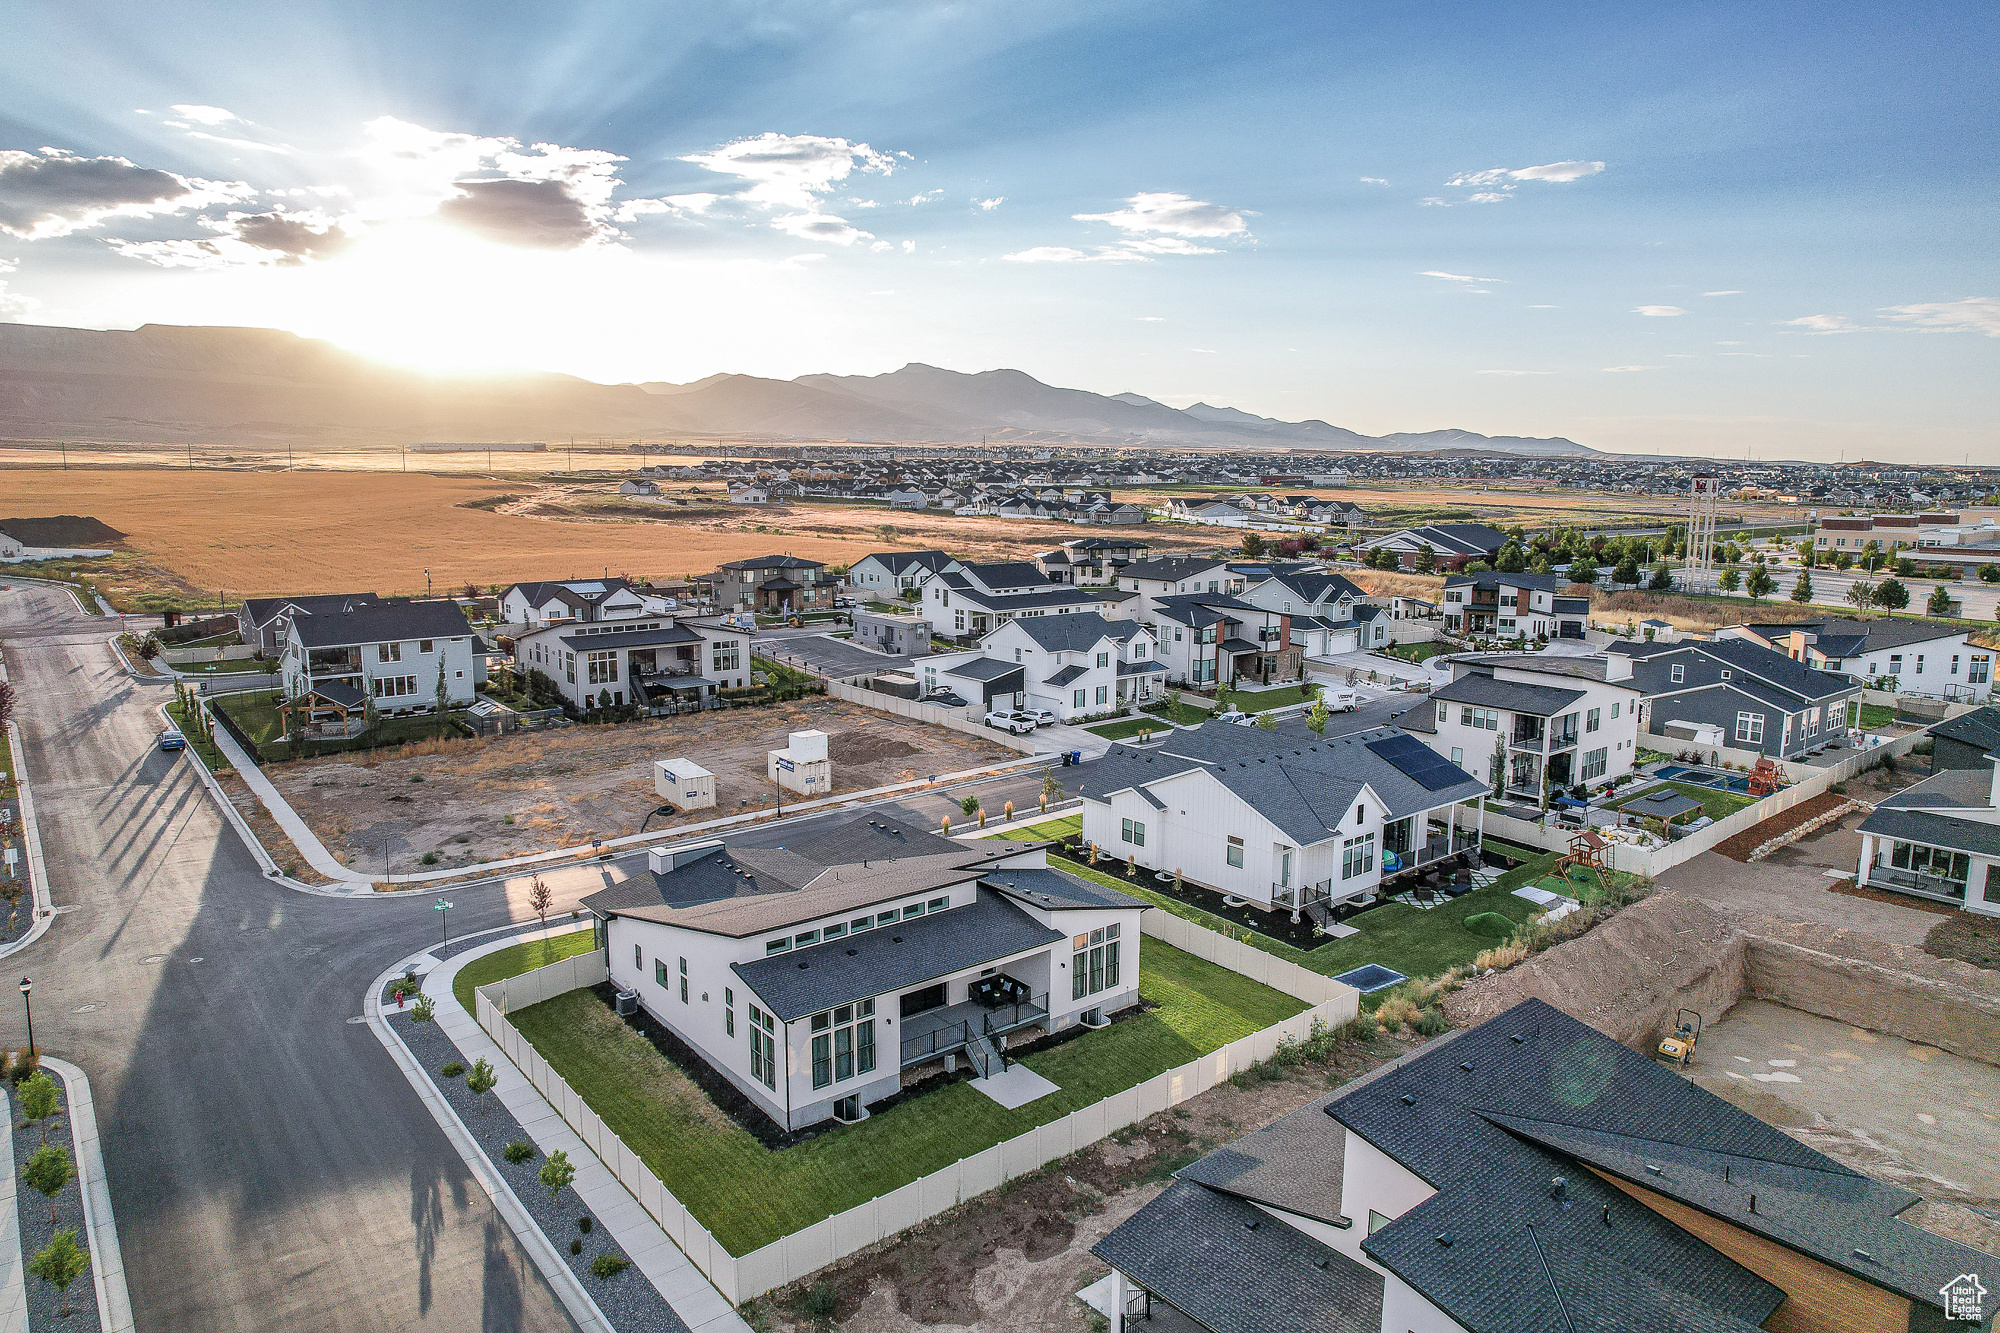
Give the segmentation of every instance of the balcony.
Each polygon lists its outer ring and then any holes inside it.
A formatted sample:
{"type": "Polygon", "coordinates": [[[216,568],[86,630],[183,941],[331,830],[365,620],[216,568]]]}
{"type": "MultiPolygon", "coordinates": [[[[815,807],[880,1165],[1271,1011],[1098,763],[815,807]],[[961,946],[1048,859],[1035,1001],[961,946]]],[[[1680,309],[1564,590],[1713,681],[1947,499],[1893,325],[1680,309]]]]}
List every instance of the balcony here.
{"type": "Polygon", "coordinates": [[[1550,753],[1561,751],[1573,748],[1580,742],[1580,732],[1572,726],[1564,730],[1552,732],[1549,737],[1547,748],[1550,753]]]}
{"type": "Polygon", "coordinates": [[[1538,718],[1521,718],[1517,717],[1510,736],[1509,744],[1513,747],[1541,748],[1545,731],[1544,722],[1538,718]]]}
{"type": "Polygon", "coordinates": [[[1869,868],[1868,878],[1871,885],[1879,885],[1945,902],[1963,903],[1967,887],[1964,882],[1941,876],[1901,869],[1888,864],[1877,863],[1869,868]]]}
{"type": "Polygon", "coordinates": [[[361,656],[358,650],[319,650],[308,653],[307,671],[313,678],[342,676],[359,674],[362,670],[361,656]]]}
{"type": "Polygon", "coordinates": [[[992,1006],[970,1001],[929,1010],[904,1018],[901,1042],[901,1068],[905,1068],[931,1061],[971,1046],[977,1038],[997,1038],[1048,1021],[1048,997],[1045,992],[1014,1003],[992,1006]]]}

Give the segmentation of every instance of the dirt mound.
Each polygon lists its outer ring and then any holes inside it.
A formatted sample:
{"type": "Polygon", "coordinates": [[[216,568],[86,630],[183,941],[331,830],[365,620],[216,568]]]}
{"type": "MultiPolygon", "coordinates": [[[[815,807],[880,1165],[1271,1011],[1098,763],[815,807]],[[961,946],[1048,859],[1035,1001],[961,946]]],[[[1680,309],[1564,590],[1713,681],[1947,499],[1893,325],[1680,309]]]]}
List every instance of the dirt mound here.
{"type": "Polygon", "coordinates": [[[905,740],[863,727],[832,735],[828,742],[828,755],[835,764],[867,764],[924,753],[920,748],[905,740]]]}
{"type": "Polygon", "coordinates": [[[1698,900],[1670,891],[1658,891],[1582,936],[1534,956],[1509,971],[1479,979],[1443,1000],[1444,1012],[1456,1027],[1470,1027],[1531,998],[1538,998],[1636,1049],[1649,1049],[1670,1024],[1678,1006],[1700,1009],[1705,1021],[1715,1019],[1736,1001],[1743,985],[1743,943],[1733,921],[1698,900]]]}

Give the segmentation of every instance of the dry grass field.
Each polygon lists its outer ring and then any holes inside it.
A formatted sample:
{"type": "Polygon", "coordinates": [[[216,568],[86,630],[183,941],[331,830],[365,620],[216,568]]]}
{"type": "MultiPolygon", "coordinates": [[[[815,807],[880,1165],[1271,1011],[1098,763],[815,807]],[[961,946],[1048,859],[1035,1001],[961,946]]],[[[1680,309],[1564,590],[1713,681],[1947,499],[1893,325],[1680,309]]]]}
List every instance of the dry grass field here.
{"type": "MultiPolygon", "coordinates": [[[[424,593],[427,573],[435,591],[540,578],[626,573],[649,578],[707,573],[723,561],[779,551],[842,565],[882,548],[937,547],[980,558],[1017,558],[1093,531],[1059,523],[1030,523],[815,504],[680,519],[664,508],[657,516],[586,518],[566,513],[574,482],[542,487],[518,481],[425,473],[19,468],[0,471],[8,513],[24,516],[85,513],[125,532],[132,555],[211,597],[367,589],[386,595],[424,593]],[[544,491],[555,514],[531,514],[469,505],[503,495],[538,495],[544,491]],[[897,532],[886,541],[880,530],[887,523],[897,532]]],[[[1144,536],[1159,549],[1211,549],[1228,537],[1212,530],[1148,528],[1144,536]]],[[[589,488],[610,502],[615,488],[599,482],[589,488]]],[[[116,579],[107,579],[107,593],[117,602],[116,579]]]]}

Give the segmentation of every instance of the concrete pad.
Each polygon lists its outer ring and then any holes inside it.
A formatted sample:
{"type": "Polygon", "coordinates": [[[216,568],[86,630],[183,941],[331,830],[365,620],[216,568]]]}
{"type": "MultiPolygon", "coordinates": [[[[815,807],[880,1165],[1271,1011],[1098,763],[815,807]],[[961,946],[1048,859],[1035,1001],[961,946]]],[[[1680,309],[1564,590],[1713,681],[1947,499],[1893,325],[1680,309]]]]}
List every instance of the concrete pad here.
{"type": "Polygon", "coordinates": [[[1562,900],[1563,895],[1531,886],[1514,889],[1511,895],[1521,897],[1540,906],[1547,906],[1562,900]]]}
{"type": "Polygon", "coordinates": [[[1058,1086],[1022,1064],[1015,1064],[1001,1073],[987,1078],[972,1080],[969,1085],[1007,1109],[1016,1109],[1032,1101],[1059,1090],[1058,1086]]]}
{"type": "Polygon", "coordinates": [[[1357,928],[1336,921],[1324,928],[1323,933],[1332,938],[1343,938],[1360,933],[1357,928]]]}

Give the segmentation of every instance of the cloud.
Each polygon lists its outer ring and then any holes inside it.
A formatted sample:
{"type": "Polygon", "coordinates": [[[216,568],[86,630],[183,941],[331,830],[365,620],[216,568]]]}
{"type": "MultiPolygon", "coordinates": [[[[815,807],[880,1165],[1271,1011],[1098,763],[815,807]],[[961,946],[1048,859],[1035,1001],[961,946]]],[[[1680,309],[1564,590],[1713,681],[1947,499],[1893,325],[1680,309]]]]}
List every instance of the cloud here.
{"type": "Polygon", "coordinates": [[[1671,305],[1643,305],[1633,309],[1632,313],[1650,317],[1674,317],[1681,316],[1687,313],[1683,308],[1671,305]]]}
{"type": "Polygon", "coordinates": [[[1480,283],[1499,282],[1504,280],[1456,274],[1444,271],[1432,270],[1420,271],[1419,276],[1427,276],[1448,281],[1464,283],[1480,283]]]}
{"type": "Polygon", "coordinates": [[[196,104],[173,104],[170,110],[183,119],[209,126],[214,126],[240,121],[240,117],[223,108],[196,104]]]}
{"type": "Polygon", "coordinates": [[[144,218],[190,211],[250,197],[256,192],[246,183],[212,181],[139,166],[122,157],[82,158],[57,149],[43,148],[39,153],[0,149],[0,231],[27,240],[48,239],[99,226],[113,217],[144,218]]]}
{"type": "Polygon", "coordinates": [[[1478,204],[1487,204],[1507,201],[1510,196],[1504,192],[1482,191],[1469,196],[1468,202],[1478,204]]]}
{"type": "Polygon", "coordinates": [[[1133,258],[1154,255],[1201,255],[1222,253],[1215,248],[1199,246],[1177,236],[1158,236],[1131,239],[1121,242],[1118,248],[1133,258]]]}
{"type": "Polygon", "coordinates": [[[1602,368],[1605,373],[1627,373],[1649,371],[1660,367],[1649,365],[1625,365],[1602,368]]]}
{"type": "Polygon", "coordinates": [[[945,193],[944,189],[940,187],[929,191],[921,192],[904,201],[905,205],[914,206],[921,205],[935,200],[945,193]]]}
{"type": "Polygon", "coordinates": [[[977,207],[984,211],[992,211],[1002,205],[1006,201],[1004,196],[973,200],[977,207]]]}
{"type": "Polygon", "coordinates": [[[1720,297],[1737,295],[1745,293],[1740,289],[1730,289],[1726,290],[1709,291],[1702,294],[1706,297],[1720,297]]]}
{"type": "MultiPolygon", "coordinates": [[[[1570,160],[1520,168],[1495,168],[1458,174],[1446,181],[1446,186],[1475,190],[1464,202],[1483,204],[1503,202],[1524,182],[1569,183],[1603,171],[1606,163],[1599,161],[1570,160]]],[[[1419,203],[1431,206],[1450,206],[1451,200],[1428,196],[1419,203]]]]}
{"type": "Polygon", "coordinates": [[[571,249],[593,240],[600,232],[586,204],[565,181],[556,180],[499,179],[458,182],[458,195],[439,204],[438,219],[503,244],[545,249],[571,249]]]}
{"type": "Polygon", "coordinates": [[[356,238],[329,215],[316,211],[291,213],[279,210],[252,214],[233,211],[221,219],[201,218],[199,224],[214,233],[214,237],[137,242],[115,239],[108,242],[119,255],[168,268],[218,269],[249,266],[289,267],[329,258],[346,249],[356,238]]]}
{"type": "Polygon", "coordinates": [[[817,212],[815,197],[828,191],[857,171],[890,175],[895,165],[893,159],[863,143],[853,143],[840,137],[770,133],[731,141],[706,152],[687,155],[680,159],[750,183],[750,188],[737,197],[762,207],[817,212]]]}
{"type": "Polygon", "coordinates": [[[1442,197],[1430,196],[1419,200],[1419,206],[1442,207],[1450,207],[1452,202],[1442,197]]]}
{"type": "Polygon", "coordinates": [[[27,319],[41,303],[30,297],[10,291],[7,277],[18,270],[18,260],[0,260],[0,321],[19,321],[27,319]]]}
{"type": "Polygon", "coordinates": [[[1801,328],[1808,332],[1822,334],[1860,331],[1860,326],[1846,316],[1826,314],[1815,314],[1781,322],[1786,326],[1801,328]]]}
{"type": "Polygon", "coordinates": [[[1094,253],[1071,247],[1057,246],[1042,246],[1004,255],[1005,260],[1024,263],[1054,263],[1087,262],[1118,257],[1101,253],[1094,253]]]}
{"type": "Polygon", "coordinates": [[[1107,213],[1073,215],[1075,221],[1104,222],[1127,232],[1162,234],[1181,237],[1215,238],[1247,235],[1248,229],[1241,213],[1219,205],[1196,200],[1186,195],[1172,192],[1143,192],[1127,198],[1127,208],[1107,213]]]}
{"type": "Polygon", "coordinates": [[[1360,183],[1379,186],[1387,186],[1391,183],[1387,180],[1388,179],[1364,176],[1359,178],[1360,183]]]}
{"type": "Polygon", "coordinates": [[[689,193],[670,196],[627,200],[619,205],[615,217],[619,222],[631,222],[644,217],[664,214],[680,217],[705,216],[722,196],[711,193],[689,193]]]}
{"type": "Polygon", "coordinates": [[[873,239],[873,234],[854,227],[844,219],[834,216],[814,212],[788,215],[774,219],[771,226],[801,239],[826,242],[846,246],[861,240],[873,239]]]}
{"type": "Polygon", "coordinates": [[[909,239],[905,239],[901,244],[903,253],[908,254],[914,253],[916,246],[916,241],[909,239]]]}
{"type": "Polygon", "coordinates": [[[1475,373],[1482,375],[1505,376],[1511,377],[1532,376],[1546,376],[1556,373],[1548,370],[1481,369],[1475,373]]]}
{"type": "Polygon", "coordinates": [[[1968,298],[1955,302],[1925,303],[1886,307],[1881,312],[1890,319],[1915,328],[1936,332],[1967,332],[2000,339],[2000,301],[1993,298],[1968,298]]]}

